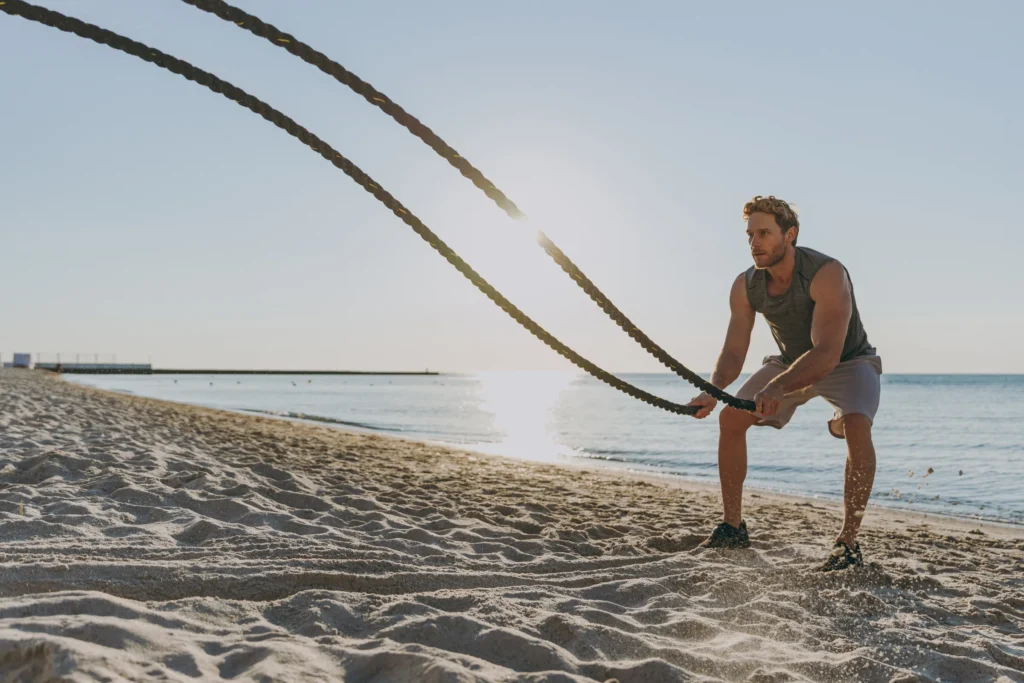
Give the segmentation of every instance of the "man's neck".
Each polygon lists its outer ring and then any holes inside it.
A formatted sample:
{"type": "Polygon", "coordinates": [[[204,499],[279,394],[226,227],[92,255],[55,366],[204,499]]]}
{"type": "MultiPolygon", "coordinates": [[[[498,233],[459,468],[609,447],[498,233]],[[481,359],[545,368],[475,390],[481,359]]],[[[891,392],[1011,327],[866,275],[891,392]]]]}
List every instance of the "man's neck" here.
{"type": "Polygon", "coordinates": [[[795,247],[787,245],[785,254],[782,260],[767,269],[769,279],[774,283],[780,286],[787,286],[792,279],[795,267],[795,247]]]}

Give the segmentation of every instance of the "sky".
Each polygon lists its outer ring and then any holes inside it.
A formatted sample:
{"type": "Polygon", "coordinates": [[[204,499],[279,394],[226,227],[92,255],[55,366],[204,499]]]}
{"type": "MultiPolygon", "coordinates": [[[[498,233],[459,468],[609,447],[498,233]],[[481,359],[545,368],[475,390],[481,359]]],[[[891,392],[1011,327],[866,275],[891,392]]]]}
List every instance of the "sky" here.
{"type": "MultiPolygon", "coordinates": [[[[740,209],[755,194],[785,197],[801,209],[800,243],[838,258],[851,274],[860,315],[887,372],[1023,372],[1024,304],[1021,300],[1024,92],[1020,87],[1022,4],[1016,2],[838,3],[557,2],[479,3],[237,1],[238,5],[326,53],[418,117],[496,183],[529,217],[514,222],[428,147],[348,88],[263,39],[176,0],[46,0],[38,3],[118,32],[203,67],[270,103],[319,135],[389,190],[520,308],[579,353],[613,372],[658,372],[662,367],[618,329],[533,242],[534,230],[544,230],[646,334],[694,371],[711,371],[725,336],[730,282],[751,264],[740,209]]],[[[221,95],[107,47],[0,12],[0,351],[105,353],[162,367],[479,371],[571,368],[496,307],[372,196],[299,142],[221,95]]],[[[776,348],[759,317],[744,370],[751,371],[776,348]]]]}

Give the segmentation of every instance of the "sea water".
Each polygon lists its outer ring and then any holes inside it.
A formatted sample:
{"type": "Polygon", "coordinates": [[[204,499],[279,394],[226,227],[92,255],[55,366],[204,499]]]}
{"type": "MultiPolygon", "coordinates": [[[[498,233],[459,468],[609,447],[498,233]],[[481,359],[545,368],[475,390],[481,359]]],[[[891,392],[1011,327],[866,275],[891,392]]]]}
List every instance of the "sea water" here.
{"type": "MultiPolygon", "coordinates": [[[[498,372],[462,375],[242,375],[66,376],[101,388],[222,409],[306,415],[334,421],[341,427],[456,445],[507,456],[555,463],[586,460],[610,467],[717,482],[717,414],[702,421],[652,408],[584,375],[559,372],[498,372]]],[[[874,503],[945,514],[1024,524],[1024,375],[886,375],[882,377],[881,405],[872,428],[878,464],[872,499],[874,503]]],[[[757,427],[748,432],[748,488],[841,499],[846,443],[828,434],[826,423],[833,411],[820,397],[801,407],[786,428],[757,427]]],[[[699,392],[671,374],[626,374],[622,378],[653,394],[684,403],[699,392]]]]}

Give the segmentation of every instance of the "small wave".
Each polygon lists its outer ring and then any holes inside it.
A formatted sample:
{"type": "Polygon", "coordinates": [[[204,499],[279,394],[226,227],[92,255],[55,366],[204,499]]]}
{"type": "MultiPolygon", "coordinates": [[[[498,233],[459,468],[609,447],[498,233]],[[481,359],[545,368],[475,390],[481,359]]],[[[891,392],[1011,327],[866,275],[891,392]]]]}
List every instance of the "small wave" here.
{"type": "Polygon", "coordinates": [[[304,413],[287,411],[268,410],[241,408],[245,412],[295,419],[347,426],[355,427],[374,431],[393,432],[399,432],[404,431],[399,428],[389,428],[351,421],[347,421],[323,416],[304,413]]]}
{"type": "Polygon", "coordinates": [[[624,458],[611,455],[606,455],[598,453],[583,451],[577,451],[572,453],[572,457],[577,457],[583,459],[599,460],[611,462],[634,464],[640,462],[635,459],[624,458]]]}
{"type": "MultiPolygon", "coordinates": [[[[717,467],[717,463],[676,459],[665,460],[647,459],[640,457],[619,457],[615,455],[608,455],[594,449],[571,449],[568,453],[571,457],[590,460],[594,460],[611,463],[619,463],[641,468],[645,471],[650,470],[666,471],[669,473],[684,476],[692,474],[694,470],[712,469],[717,467]]],[[[621,451],[626,454],[643,455],[645,454],[629,451],[621,451]]]]}
{"type": "Polygon", "coordinates": [[[627,455],[635,455],[639,452],[631,450],[610,449],[592,448],[587,448],[586,451],[591,454],[598,455],[616,456],[627,455]]]}
{"type": "Polygon", "coordinates": [[[601,456],[622,457],[639,458],[660,457],[662,456],[675,457],[680,455],[679,451],[650,449],[650,450],[617,449],[609,448],[595,448],[583,447],[581,451],[592,455],[601,456]]]}

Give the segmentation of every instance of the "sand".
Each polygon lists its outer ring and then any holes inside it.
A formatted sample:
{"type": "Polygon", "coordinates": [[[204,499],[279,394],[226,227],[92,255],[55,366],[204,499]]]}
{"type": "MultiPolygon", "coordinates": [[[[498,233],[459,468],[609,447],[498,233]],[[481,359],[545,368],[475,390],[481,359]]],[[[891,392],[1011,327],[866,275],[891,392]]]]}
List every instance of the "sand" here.
{"type": "Polygon", "coordinates": [[[198,408],[94,390],[36,372],[6,370],[0,381],[0,681],[238,680],[243,681],[619,681],[625,683],[684,681],[1024,681],[1024,530],[869,507],[861,539],[868,566],[837,574],[815,574],[840,523],[836,504],[747,492],[745,513],[754,542],[751,550],[692,552],[719,518],[717,490],[683,482],[667,483],[601,470],[535,464],[321,426],[198,408]]]}

